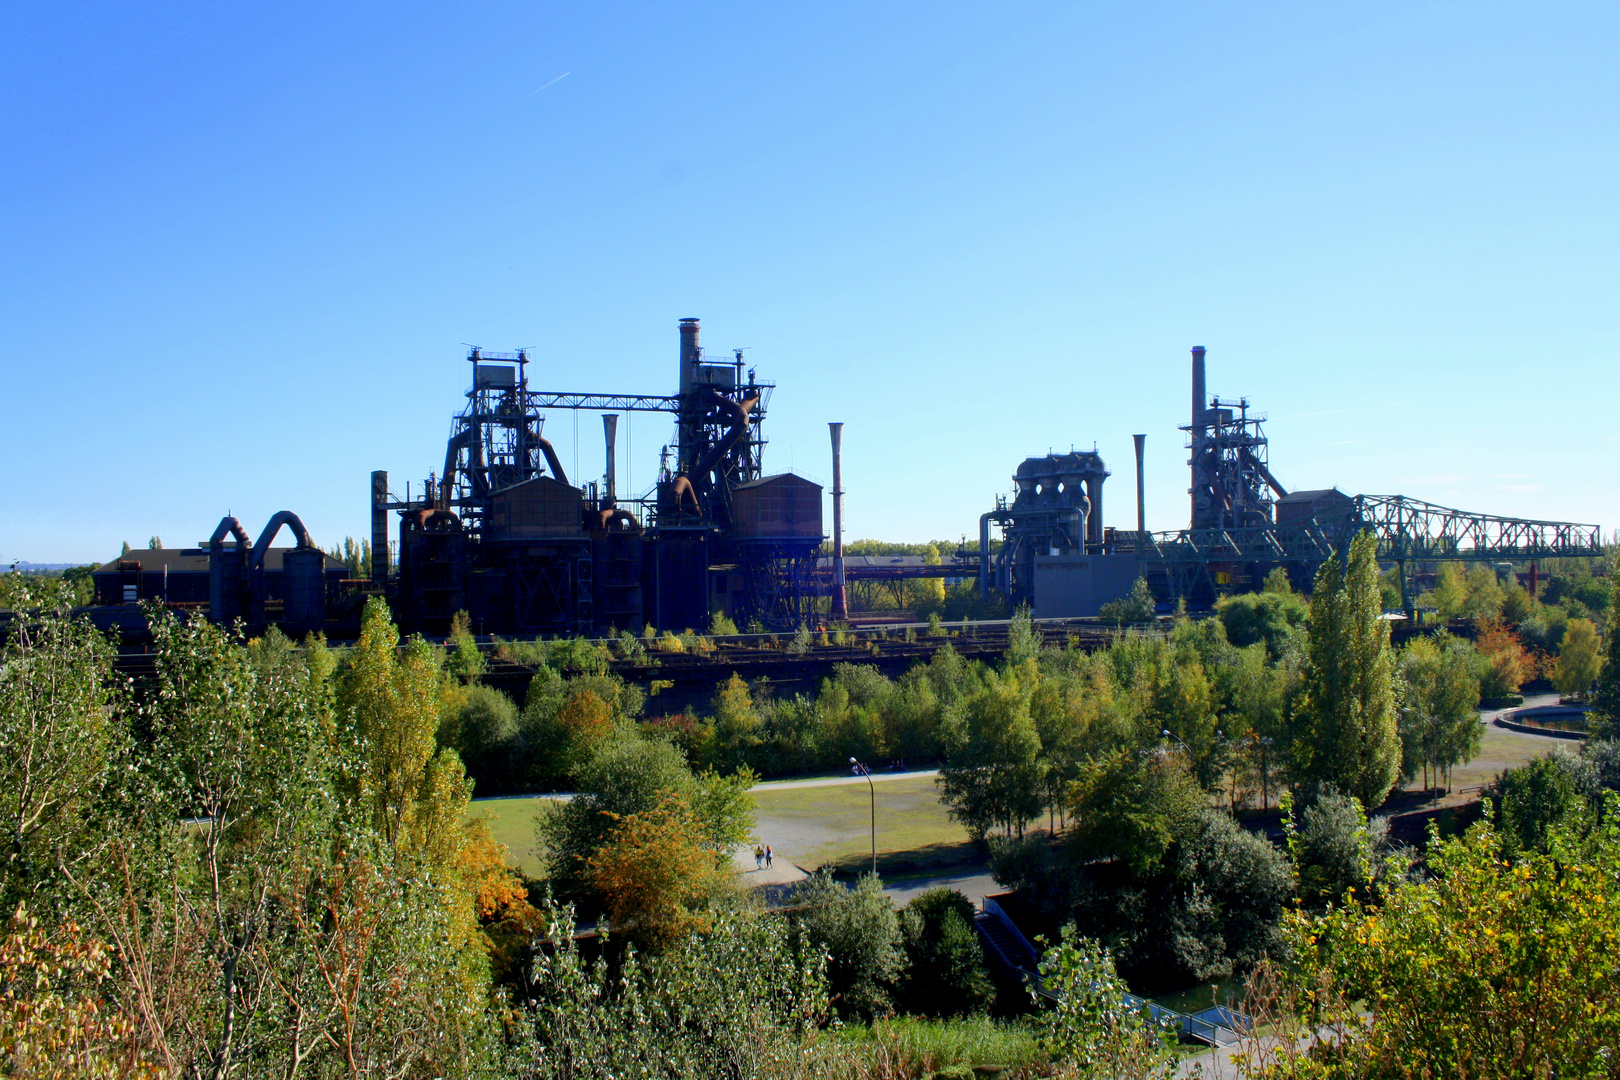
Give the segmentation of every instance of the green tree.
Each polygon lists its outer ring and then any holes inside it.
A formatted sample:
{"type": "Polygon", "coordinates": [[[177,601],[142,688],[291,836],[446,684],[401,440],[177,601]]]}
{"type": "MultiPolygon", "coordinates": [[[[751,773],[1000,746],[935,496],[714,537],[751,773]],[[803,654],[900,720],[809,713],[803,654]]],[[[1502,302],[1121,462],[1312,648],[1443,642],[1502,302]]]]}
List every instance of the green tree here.
{"type": "Polygon", "coordinates": [[[1596,625],[1587,619],[1570,619],[1552,672],[1554,684],[1562,695],[1579,699],[1587,696],[1601,669],[1602,656],[1596,625]]]}
{"type": "Polygon", "coordinates": [[[874,874],[863,875],[851,890],[824,872],[813,875],[799,886],[794,899],[803,907],[798,923],[805,942],[827,956],[827,975],[833,1005],[844,1018],[869,1020],[891,1012],[891,991],[905,963],[899,919],[891,901],[883,892],[881,880],[874,874]]]}
{"type": "Polygon", "coordinates": [[[337,702],[344,729],[354,737],[358,749],[357,796],[369,807],[375,829],[395,847],[414,845],[443,852],[460,828],[460,817],[470,797],[470,785],[460,779],[462,767],[453,749],[434,752],[446,687],[436,650],[416,637],[402,649],[386,604],[374,596],[365,606],[360,637],[347,657],[347,665],[339,677],[337,702]]]}
{"type": "Polygon", "coordinates": [[[1522,766],[1504,770],[1485,788],[1483,795],[1494,807],[1497,817],[1496,828],[1505,849],[1512,853],[1547,850],[1553,830],[1560,828],[1582,829],[1599,799],[1599,781],[1593,762],[1559,748],[1522,766]]]}
{"type": "Polygon", "coordinates": [[[1284,823],[1300,901],[1314,909],[1342,903],[1348,894],[1370,898],[1374,884],[1386,875],[1386,857],[1389,851],[1387,818],[1368,819],[1357,799],[1337,792],[1326,792],[1306,808],[1296,824],[1286,795],[1284,823]]]}
{"type": "Polygon", "coordinates": [[[486,668],[485,660],[470,629],[470,619],[466,611],[459,611],[453,616],[447,642],[449,653],[446,664],[446,671],[464,684],[474,684],[480,679],[486,668]]]}
{"type": "Polygon", "coordinates": [[[1116,973],[1113,958],[1098,942],[1078,936],[1072,923],[1064,928],[1059,944],[1045,948],[1038,967],[1044,988],[1056,996],[1056,1005],[1043,1016],[1043,1042],[1052,1058],[1071,1070],[1063,1075],[1099,1080],[1113,1080],[1117,1078],[1169,1080],[1177,1074],[1174,1028],[1127,1002],[1128,986],[1116,973]]]}
{"type": "Polygon", "coordinates": [[[46,907],[42,893],[61,860],[71,865],[84,856],[88,831],[104,783],[127,749],[129,736],[112,683],[113,646],[86,622],[55,611],[36,620],[16,620],[0,651],[0,788],[0,821],[5,845],[0,877],[0,910],[10,913],[25,899],[37,913],[46,907]]]}
{"type": "Polygon", "coordinates": [[[1304,599],[1293,592],[1268,591],[1223,597],[1216,604],[1216,611],[1225,627],[1227,638],[1232,645],[1242,648],[1262,641],[1273,658],[1281,657],[1295,634],[1306,625],[1309,615],[1309,607],[1304,599]]]}
{"type": "Polygon", "coordinates": [[[1477,755],[1483,734],[1476,709],[1480,698],[1477,657],[1470,643],[1443,633],[1434,638],[1415,637],[1399,656],[1401,726],[1405,772],[1409,777],[1420,767],[1425,774],[1425,790],[1430,786],[1428,773],[1432,768],[1437,775],[1477,755]]]}
{"type": "Polygon", "coordinates": [[[1381,618],[1375,536],[1365,531],[1352,542],[1345,567],[1336,557],[1327,561],[1317,575],[1313,592],[1300,706],[1293,751],[1294,768],[1301,780],[1319,785],[1331,785],[1357,797],[1369,808],[1381,804],[1397,778],[1401,757],[1388,626],[1381,618]]]}
{"type": "Polygon", "coordinates": [[[1620,573],[1612,575],[1607,610],[1607,621],[1605,629],[1603,659],[1598,677],[1598,685],[1592,701],[1593,734],[1597,737],[1609,739],[1620,738],[1620,573]]]}
{"type": "Polygon", "coordinates": [[[973,923],[976,913],[971,901],[961,893],[947,888],[934,888],[914,897],[899,914],[905,959],[904,973],[896,990],[896,1002],[902,1012],[939,1017],[957,1016],[983,1012],[992,1000],[994,992],[973,923]]]}
{"type": "Polygon", "coordinates": [[[996,827],[1011,835],[1041,813],[1039,739],[1030,715],[1028,698],[1017,685],[1001,682],[982,690],[949,714],[943,735],[948,749],[936,781],[950,812],[973,836],[981,838],[996,827]]]}
{"type": "Polygon", "coordinates": [[[1008,644],[1004,656],[1009,666],[1014,666],[1038,656],[1042,647],[1042,637],[1034,622],[1030,609],[1026,606],[1020,606],[1008,623],[1008,644]]]}
{"type": "Polygon", "coordinates": [[[1154,619],[1157,608],[1155,599],[1145,577],[1138,577],[1127,597],[1104,603],[1099,609],[1098,616],[1104,622],[1120,626],[1148,623],[1154,619]]]}
{"type": "Polygon", "coordinates": [[[1164,752],[1143,755],[1125,747],[1097,756],[1085,765],[1070,792],[1071,827],[1065,839],[1077,864],[1107,859],[1121,859],[1140,878],[1158,869],[1182,825],[1195,817],[1205,801],[1183,754],[1164,752]]]}

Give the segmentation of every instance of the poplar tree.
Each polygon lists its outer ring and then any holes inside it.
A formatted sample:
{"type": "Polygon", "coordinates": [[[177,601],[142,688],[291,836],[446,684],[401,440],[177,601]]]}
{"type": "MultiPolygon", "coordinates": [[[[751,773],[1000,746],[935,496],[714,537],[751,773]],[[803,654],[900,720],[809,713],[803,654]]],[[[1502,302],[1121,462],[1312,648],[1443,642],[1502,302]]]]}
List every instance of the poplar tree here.
{"type": "Polygon", "coordinates": [[[1374,535],[1364,531],[1353,541],[1344,566],[1336,557],[1327,561],[1317,575],[1312,598],[1301,706],[1297,719],[1294,755],[1299,780],[1321,787],[1331,785],[1374,808],[1382,803],[1396,780],[1401,762],[1393,672],[1394,668],[1387,624],[1383,621],[1374,535]]]}

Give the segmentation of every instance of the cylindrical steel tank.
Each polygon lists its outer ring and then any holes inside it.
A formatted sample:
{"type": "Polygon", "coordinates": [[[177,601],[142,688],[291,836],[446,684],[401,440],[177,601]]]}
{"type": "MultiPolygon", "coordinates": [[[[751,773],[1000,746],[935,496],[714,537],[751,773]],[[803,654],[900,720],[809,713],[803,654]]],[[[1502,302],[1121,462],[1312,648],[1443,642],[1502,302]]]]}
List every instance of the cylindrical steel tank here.
{"type": "Polygon", "coordinates": [[[283,621],[289,632],[304,633],[319,629],[324,622],[325,611],[324,556],[320,549],[300,547],[285,552],[283,556],[281,589],[283,602],[283,621]]]}

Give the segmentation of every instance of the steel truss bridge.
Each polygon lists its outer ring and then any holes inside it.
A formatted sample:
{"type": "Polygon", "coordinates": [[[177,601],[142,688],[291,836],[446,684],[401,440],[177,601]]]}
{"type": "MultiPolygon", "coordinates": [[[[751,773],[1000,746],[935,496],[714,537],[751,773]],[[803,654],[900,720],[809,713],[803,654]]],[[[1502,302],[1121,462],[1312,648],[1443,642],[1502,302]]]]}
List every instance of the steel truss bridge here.
{"type": "MultiPolygon", "coordinates": [[[[1446,561],[1503,562],[1604,555],[1600,526],[1514,518],[1462,511],[1403,496],[1357,495],[1346,508],[1335,508],[1330,515],[1289,524],[1240,528],[1172,531],[1142,535],[1136,550],[1150,576],[1159,578],[1176,597],[1217,591],[1213,575],[1223,568],[1261,564],[1283,565],[1308,574],[1334,554],[1347,551],[1350,541],[1362,531],[1371,531],[1377,539],[1377,559],[1399,564],[1405,595],[1407,562],[1446,561]]],[[[1121,534],[1125,547],[1137,538],[1137,534],[1121,534]]]]}

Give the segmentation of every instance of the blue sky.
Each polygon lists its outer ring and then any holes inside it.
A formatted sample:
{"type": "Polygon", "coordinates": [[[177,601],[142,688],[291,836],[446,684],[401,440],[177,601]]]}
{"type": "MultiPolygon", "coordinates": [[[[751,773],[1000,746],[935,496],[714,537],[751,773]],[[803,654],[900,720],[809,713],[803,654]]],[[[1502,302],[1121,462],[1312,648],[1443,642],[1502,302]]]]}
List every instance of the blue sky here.
{"type": "MultiPolygon", "coordinates": [[[[1247,396],[1271,417],[1272,467],[1287,486],[1411,496],[1492,513],[1619,525],[1616,219],[1620,12],[1614,5],[1372,4],[106,4],[20,2],[1,7],[0,328],[9,512],[0,516],[0,560],[101,560],[156,533],[172,546],[197,542],[230,510],[255,534],[276,509],[296,510],[323,545],[366,532],[368,471],[386,467],[397,489],[436,468],[468,375],[463,343],[534,350],[533,384],[561,390],[672,393],[679,317],[700,316],[710,350],[738,347],[778,386],[767,425],[767,468],[829,478],[827,420],[845,421],[846,535],[911,540],[969,534],[1024,456],[1094,444],[1113,468],[1106,522],[1132,526],[1131,432],[1147,432],[1149,527],[1184,526],[1188,347],[1208,346],[1211,392],[1247,396]]],[[[649,484],[669,423],[642,413],[621,434],[621,484],[649,484]]],[[[601,473],[600,422],[579,418],[578,475],[601,473]]],[[[574,464],[574,417],[557,412],[546,431],[574,464]]]]}

